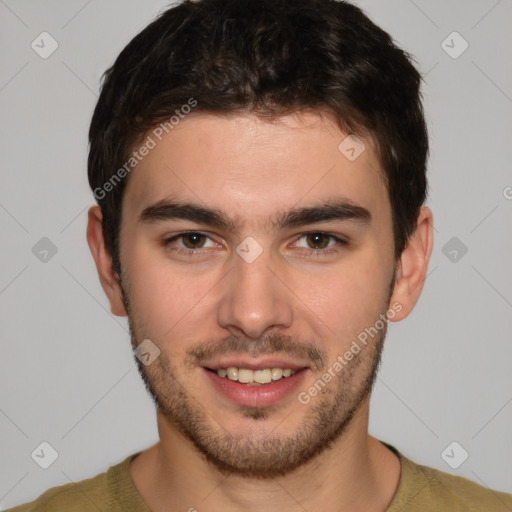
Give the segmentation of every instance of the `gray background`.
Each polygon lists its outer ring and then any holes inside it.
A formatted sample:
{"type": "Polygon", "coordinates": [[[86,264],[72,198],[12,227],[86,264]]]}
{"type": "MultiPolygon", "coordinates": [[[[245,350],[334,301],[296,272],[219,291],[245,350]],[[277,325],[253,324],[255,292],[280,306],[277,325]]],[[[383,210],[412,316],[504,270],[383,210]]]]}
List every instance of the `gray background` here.
{"type": "MultiPolygon", "coordinates": [[[[157,440],[154,407],[141,382],[132,357],[125,320],[111,316],[85,240],[86,210],[94,202],[86,180],[87,130],[97,97],[100,76],[130,39],[167,5],[162,1],[30,1],[0,0],[0,159],[1,163],[0,216],[2,239],[0,274],[1,347],[0,370],[0,509],[32,499],[51,486],[90,477],[157,440]],[[58,450],[58,459],[45,471],[32,460],[31,453],[44,440],[58,450]],[[48,31],[60,46],[48,59],[42,59],[30,46],[42,31],[48,31]],[[42,237],[48,237],[58,250],[43,263],[31,250],[42,237]]],[[[410,318],[390,326],[382,366],[372,400],[370,432],[418,462],[473,479],[492,488],[512,492],[512,365],[512,286],[511,187],[512,54],[509,38],[512,4],[511,0],[451,1],[366,0],[358,2],[375,22],[391,33],[401,46],[416,56],[420,68],[426,75],[425,98],[432,148],[429,170],[431,190],[428,203],[435,217],[435,246],[422,298],[410,318]],[[456,60],[447,54],[441,43],[456,30],[470,45],[456,60]],[[470,456],[455,470],[440,455],[455,440],[470,456]],[[468,249],[462,256],[461,243],[468,249]]],[[[461,50],[462,40],[450,38],[446,42],[452,53],[461,50]]],[[[456,446],[450,460],[460,459],[462,451],[456,446]]]]}

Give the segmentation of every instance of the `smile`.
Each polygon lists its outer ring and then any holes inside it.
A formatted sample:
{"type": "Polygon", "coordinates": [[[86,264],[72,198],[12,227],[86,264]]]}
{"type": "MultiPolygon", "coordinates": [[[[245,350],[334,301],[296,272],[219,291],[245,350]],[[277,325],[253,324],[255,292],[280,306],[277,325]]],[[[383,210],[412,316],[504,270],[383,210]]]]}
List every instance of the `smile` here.
{"type": "Polygon", "coordinates": [[[289,377],[295,374],[297,371],[287,368],[271,368],[255,370],[246,368],[230,367],[228,368],[220,368],[216,370],[218,376],[229,379],[229,380],[251,385],[263,385],[289,377]]]}

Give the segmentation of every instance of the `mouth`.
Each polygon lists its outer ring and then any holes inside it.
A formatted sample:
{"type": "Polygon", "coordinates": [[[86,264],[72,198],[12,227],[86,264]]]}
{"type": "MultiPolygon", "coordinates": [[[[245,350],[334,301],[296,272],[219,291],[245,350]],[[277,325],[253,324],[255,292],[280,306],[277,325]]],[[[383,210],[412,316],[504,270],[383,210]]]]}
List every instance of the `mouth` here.
{"type": "Polygon", "coordinates": [[[249,368],[235,367],[231,366],[227,368],[220,368],[216,370],[212,369],[207,369],[214,372],[220,377],[228,379],[228,380],[245,384],[256,386],[266,385],[289,377],[295,375],[296,371],[289,368],[269,368],[254,370],[249,368]]]}
{"type": "Polygon", "coordinates": [[[246,407],[267,407],[278,403],[294,395],[294,391],[298,392],[299,385],[303,382],[310,369],[307,365],[300,362],[293,363],[282,360],[269,360],[256,362],[247,360],[212,363],[199,367],[216,393],[232,403],[246,407]]]}

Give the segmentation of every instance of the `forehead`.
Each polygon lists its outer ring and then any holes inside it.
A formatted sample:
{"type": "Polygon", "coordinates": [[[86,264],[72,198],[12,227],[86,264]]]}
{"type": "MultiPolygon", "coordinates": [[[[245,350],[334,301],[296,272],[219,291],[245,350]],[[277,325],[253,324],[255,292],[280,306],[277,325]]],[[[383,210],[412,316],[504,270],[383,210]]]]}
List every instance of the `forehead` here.
{"type": "Polygon", "coordinates": [[[149,141],[151,148],[130,174],[123,202],[125,212],[140,212],[152,204],[169,199],[199,203],[222,210],[239,222],[268,222],[269,216],[290,208],[341,197],[379,213],[389,209],[387,191],[377,156],[371,140],[349,137],[328,117],[312,113],[303,113],[284,116],[271,121],[261,119],[255,115],[235,115],[225,116],[201,113],[195,113],[183,119],[168,132],[157,138],[151,130],[145,136],[140,146],[149,141]]]}

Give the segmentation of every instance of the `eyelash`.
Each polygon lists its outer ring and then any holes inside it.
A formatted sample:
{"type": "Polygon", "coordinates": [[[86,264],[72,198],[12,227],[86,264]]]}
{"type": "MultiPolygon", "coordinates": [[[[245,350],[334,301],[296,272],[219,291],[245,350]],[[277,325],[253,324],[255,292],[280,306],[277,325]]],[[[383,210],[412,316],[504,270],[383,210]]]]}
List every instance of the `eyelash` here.
{"type": "MultiPolygon", "coordinates": [[[[309,235],[316,234],[327,236],[330,240],[329,241],[333,240],[337,243],[333,247],[322,249],[317,249],[309,248],[310,249],[301,248],[308,251],[308,253],[314,255],[316,258],[338,252],[339,248],[338,246],[349,246],[348,241],[330,233],[321,231],[309,231],[301,234],[296,240],[296,242],[309,235]]],[[[212,238],[205,233],[198,231],[186,231],[163,240],[164,247],[170,248],[171,243],[183,238],[188,235],[195,234],[204,236],[213,241],[212,238]]],[[[190,249],[180,247],[170,249],[179,255],[195,256],[200,254],[204,248],[190,249]]]]}

